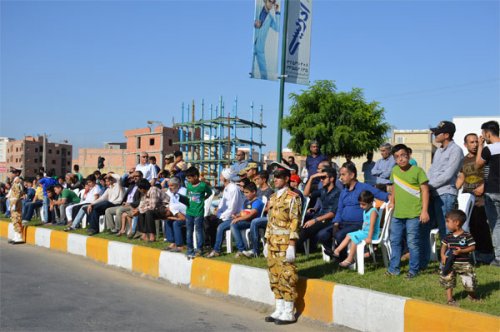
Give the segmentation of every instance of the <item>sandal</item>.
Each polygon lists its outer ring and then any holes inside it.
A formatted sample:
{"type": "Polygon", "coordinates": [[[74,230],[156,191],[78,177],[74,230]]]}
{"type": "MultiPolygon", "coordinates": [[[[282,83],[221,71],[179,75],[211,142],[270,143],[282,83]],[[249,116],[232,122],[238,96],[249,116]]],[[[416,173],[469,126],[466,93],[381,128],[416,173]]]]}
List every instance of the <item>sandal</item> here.
{"type": "Polygon", "coordinates": [[[481,300],[481,299],[477,297],[474,297],[470,295],[468,295],[467,298],[469,301],[477,303],[482,301],[481,300]]]}
{"type": "Polygon", "coordinates": [[[455,299],[452,299],[447,301],[447,305],[458,307],[459,305],[456,301],[455,299]]]}
{"type": "Polygon", "coordinates": [[[338,266],[346,268],[354,264],[354,261],[348,261],[347,259],[342,262],[338,264],[340,265],[338,266]]]}
{"type": "Polygon", "coordinates": [[[340,257],[340,253],[336,250],[335,249],[332,253],[332,256],[336,258],[340,257]]]}

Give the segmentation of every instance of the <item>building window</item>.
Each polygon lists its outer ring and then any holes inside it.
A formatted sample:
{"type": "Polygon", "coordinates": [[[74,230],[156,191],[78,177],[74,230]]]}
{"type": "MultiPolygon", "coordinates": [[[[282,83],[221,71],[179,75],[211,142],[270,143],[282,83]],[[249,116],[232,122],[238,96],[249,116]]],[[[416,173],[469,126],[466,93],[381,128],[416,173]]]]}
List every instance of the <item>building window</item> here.
{"type": "Polygon", "coordinates": [[[35,153],[39,152],[38,151],[38,148],[35,148],[35,153]]]}
{"type": "Polygon", "coordinates": [[[56,160],[52,160],[52,164],[55,165],[56,164],[56,160]]]}
{"type": "Polygon", "coordinates": [[[52,150],[50,148],[48,151],[49,154],[52,154],[52,150]]]}
{"type": "Polygon", "coordinates": [[[155,139],[154,138],[150,138],[149,143],[150,146],[153,146],[155,143],[155,139]]]}
{"type": "Polygon", "coordinates": [[[42,153],[43,151],[43,146],[40,146],[39,148],[39,152],[42,153]]]}
{"type": "Polygon", "coordinates": [[[139,164],[140,162],[140,154],[136,155],[136,164],[139,164]]]}
{"type": "Polygon", "coordinates": [[[18,152],[18,148],[16,146],[16,152],[18,152]]]}
{"type": "Polygon", "coordinates": [[[403,138],[406,138],[402,136],[398,136],[396,139],[396,141],[398,144],[402,144],[405,143],[405,139],[403,138]]]}
{"type": "Polygon", "coordinates": [[[70,166],[70,161],[69,162],[68,160],[67,165],[70,166]]]}
{"type": "Polygon", "coordinates": [[[67,154],[69,157],[71,155],[71,151],[68,151],[67,154]]]}
{"type": "Polygon", "coordinates": [[[34,163],[37,163],[38,161],[38,159],[36,157],[34,160],[34,163]]]}
{"type": "Polygon", "coordinates": [[[56,154],[59,155],[60,151],[58,150],[56,150],[56,154]]]}
{"type": "Polygon", "coordinates": [[[137,144],[137,149],[140,149],[141,147],[141,138],[139,137],[137,137],[136,146],[137,144]]]}
{"type": "Polygon", "coordinates": [[[169,146],[171,146],[173,145],[172,139],[169,139],[169,144],[168,142],[169,146]]]}

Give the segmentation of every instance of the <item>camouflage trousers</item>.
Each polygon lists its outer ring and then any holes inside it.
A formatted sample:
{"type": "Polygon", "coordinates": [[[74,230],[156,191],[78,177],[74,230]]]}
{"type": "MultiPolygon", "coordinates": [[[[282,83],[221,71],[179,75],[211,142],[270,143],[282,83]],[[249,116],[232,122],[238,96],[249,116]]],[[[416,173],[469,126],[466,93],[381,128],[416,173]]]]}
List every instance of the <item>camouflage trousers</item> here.
{"type": "Polygon", "coordinates": [[[286,252],[276,251],[269,251],[267,260],[270,284],[271,289],[275,295],[275,299],[284,299],[285,301],[292,302],[297,298],[297,293],[296,286],[298,279],[297,269],[294,263],[290,263],[285,261],[286,252]]]}
{"type": "Polygon", "coordinates": [[[11,221],[13,225],[15,231],[22,234],[23,233],[22,218],[22,204],[21,200],[12,200],[10,205],[11,221]]]}
{"type": "Polygon", "coordinates": [[[470,263],[466,262],[455,262],[453,265],[453,269],[451,273],[445,276],[441,275],[440,278],[440,283],[445,289],[456,288],[456,276],[459,275],[461,279],[462,284],[464,288],[467,292],[471,292],[475,291],[477,285],[477,281],[475,273],[473,267],[470,263]]]}

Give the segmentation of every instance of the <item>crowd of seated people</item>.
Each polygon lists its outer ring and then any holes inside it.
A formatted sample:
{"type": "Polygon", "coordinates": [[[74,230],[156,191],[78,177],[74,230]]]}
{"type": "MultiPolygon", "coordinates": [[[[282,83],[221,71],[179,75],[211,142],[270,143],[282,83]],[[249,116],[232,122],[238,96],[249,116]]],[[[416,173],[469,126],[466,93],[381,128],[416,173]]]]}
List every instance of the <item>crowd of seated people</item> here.
{"type": "MultiPolygon", "coordinates": [[[[445,226],[446,215],[457,207],[458,187],[475,197],[475,204],[469,224],[464,225],[464,231],[471,233],[476,245],[478,262],[500,264],[497,219],[499,187],[498,170],[498,123],[491,121],[482,125],[483,136],[489,145],[484,148],[480,136],[470,133],[463,140],[468,152],[465,156],[453,139],[455,128],[451,122],[444,121],[431,130],[440,146],[427,173],[411,158],[411,148],[402,144],[392,146],[385,144],[380,146],[381,159],[374,163],[370,157],[362,170],[373,173],[366,183],[358,181],[356,165],[348,161],[338,168],[322,156],[317,142],[311,146],[305,188],[300,190],[301,179],[295,170],[288,186],[298,193],[302,202],[308,197],[311,203],[305,207],[297,245],[300,250],[307,242],[312,253],[322,245],[326,253],[336,259],[343,268],[355,263],[354,250],[361,241],[370,243],[379,237],[381,224],[380,204],[393,211],[389,232],[392,249],[387,276],[400,275],[402,258],[405,254],[409,259],[409,271],[406,276],[410,279],[426,268],[430,259],[429,233],[432,228],[438,228],[442,239],[450,232],[445,226]]],[[[44,221],[67,225],[67,231],[75,230],[86,216],[89,225],[87,231],[90,236],[99,233],[99,218],[103,215],[107,231],[118,236],[126,235],[149,242],[158,240],[157,230],[162,228],[164,241],[169,243],[165,250],[177,252],[187,249],[188,258],[193,258],[204,254],[209,258],[221,256],[225,234],[232,234],[236,244],[236,257],[258,257],[262,251],[261,233],[267,226],[266,214],[271,207],[263,203],[275,194],[269,181],[270,174],[266,169],[259,172],[257,163],[246,161],[244,152],[238,151],[236,162],[230,167],[224,168],[220,175],[222,187],[217,206],[211,214],[206,212],[205,203],[213,194],[214,190],[195,166],[187,167],[179,151],[166,158],[168,169],[160,170],[154,159],[144,152],[138,165],[124,176],[110,172],[106,174],[94,173],[83,179],[74,174],[67,174],[64,178],[54,179],[53,174],[41,174],[33,181],[25,181],[26,193],[23,203],[23,220],[30,221],[35,211],[43,206],[44,221]],[[244,236],[248,232],[250,241],[245,241],[244,236]]],[[[0,199],[8,199],[8,184],[0,187],[0,199]]]]}

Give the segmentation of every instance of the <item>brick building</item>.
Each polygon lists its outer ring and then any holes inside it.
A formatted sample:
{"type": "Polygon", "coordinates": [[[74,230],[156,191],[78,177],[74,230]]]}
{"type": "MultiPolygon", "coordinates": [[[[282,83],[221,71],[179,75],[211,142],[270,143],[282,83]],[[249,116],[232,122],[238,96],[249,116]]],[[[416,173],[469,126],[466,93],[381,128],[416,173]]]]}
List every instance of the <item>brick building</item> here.
{"type": "Polygon", "coordinates": [[[163,169],[164,163],[164,157],[169,154],[179,149],[180,146],[173,144],[179,140],[179,135],[178,130],[179,129],[161,126],[149,127],[126,130],[124,134],[127,140],[127,148],[125,152],[126,169],[136,166],[140,161],[140,153],[143,151],[147,152],[150,156],[155,156],[159,167],[163,169]]]}
{"type": "Polygon", "coordinates": [[[80,172],[83,176],[87,176],[97,170],[98,158],[100,156],[105,158],[105,166],[101,171],[105,173],[112,171],[119,174],[123,174],[126,169],[125,157],[126,143],[106,143],[104,148],[82,148],[78,149],[78,159],[73,160],[73,164],[78,164],[80,168],[80,172]]]}
{"type": "Polygon", "coordinates": [[[124,131],[124,135],[126,139],[126,143],[108,143],[102,148],[80,148],[78,151],[78,158],[73,161],[73,164],[78,164],[80,167],[80,172],[85,176],[94,172],[97,168],[98,156],[105,157],[105,166],[101,171],[106,173],[112,171],[121,174],[125,173],[128,169],[135,167],[139,162],[141,151],[147,152],[151,156],[155,156],[158,164],[162,169],[164,164],[164,158],[167,154],[172,153],[180,147],[174,143],[178,142],[178,129],[161,126],[132,129],[124,131]]]}
{"type": "Polygon", "coordinates": [[[44,142],[43,136],[34,137],[32,136],[27,136],[20,140],[14,140],[7,142],[6,163],[6,173],[12,167],[22,169],[22,175],[25,177],[35,177],[40,167],[44,166],[44,157],[46,164],[46,170],[54,170],[56,175],[62,175],[71,171],[72,151],[72,145],[65,143],[56,143],[44,142]]]}

